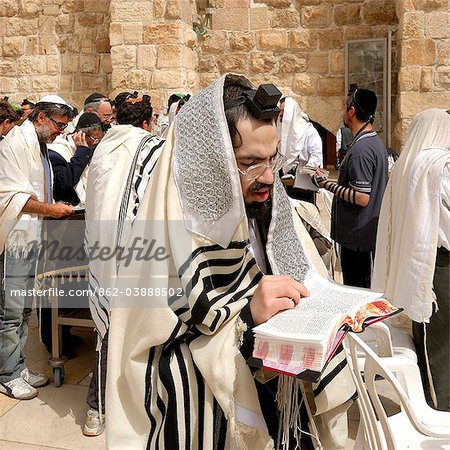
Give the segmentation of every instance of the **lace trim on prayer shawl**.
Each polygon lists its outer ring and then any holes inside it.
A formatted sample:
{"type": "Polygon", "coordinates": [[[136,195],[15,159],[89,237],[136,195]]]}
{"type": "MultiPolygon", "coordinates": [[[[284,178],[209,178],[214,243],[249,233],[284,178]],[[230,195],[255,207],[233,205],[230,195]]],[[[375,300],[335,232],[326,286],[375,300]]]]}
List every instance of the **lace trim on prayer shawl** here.
{"type": "Polygon", "coordinates": [[[184,104],[175,120],[175,135],[173,173],[181,202],[187,229],[203,236],[223,247],[227,247],[244,215],[244,206],[234,154],[223,107],[223,90],[225,75],[184,104]]]}
{"type": "Polygon", "coordinates": [[[308,260],[294,226],[290,202],[279,177],[275,175],[275,180],[273,194],[272,219],[269,230],[269,234],[267,246],[267,251],[274,274],[290,275],[299,282],[303,282],[310,267],[308,260]]]}

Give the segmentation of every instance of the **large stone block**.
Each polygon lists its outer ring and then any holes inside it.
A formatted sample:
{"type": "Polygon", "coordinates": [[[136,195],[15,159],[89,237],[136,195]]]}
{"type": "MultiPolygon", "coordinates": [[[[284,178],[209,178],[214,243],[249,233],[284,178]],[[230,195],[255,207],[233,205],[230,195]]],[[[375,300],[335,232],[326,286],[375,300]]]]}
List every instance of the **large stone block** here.
{"type": "Polygon", "coordinates": [[[57,45],[59,41],[55,34],[40,34],[38,41],[38,48],[40,54],[49,55],[56,55],[60,53],[58,49],[57,45]]]}
{"type": "Polygon", "coordinates": [[[450,67],[438,67],[436,71],[436,77],[435,86],[436,90],[441,91],[450,91],[450,67]]]}
{"type": "MultiPolygon", "coordinates": [[[[41,0],[20,0],[19,12],[19,16],[22,17],[35,17],[42,12],[43,6],[41,0]]],[[[3,0],[0,4],[4,4],[3,0]]],[[[16,3],[18,2],[13,2],[16,3]]]]}
{"type": "Polygon", "coordinates": [[[361,10],[360,5],[354,4],[346,4],[344,5],[340,5],[335,7],[334,12],[334,20],[335,24],[339,27],[349,25],[361,25],[361,10]]]}
{"type": "Polygon", "coordinates": [[[199,59],[198,52],[188,47],[184,46],[182,48],[182,59],[181,66],[191,72],[194,71],[198,70],[199,59]]]}
{"type": "Polygon", "coordinates": [[[330,73],[335,74],[344,73],[345,71],[345,55],[344,50],[334,50],[336,51],[331,51],[329,55],[330,73]]]}
{"type": "Polygon", "coordinates": [[[341,27],[336,29],[319,31],[317,33],[319,45],[319,50],[325,50],[340,49],[344,47],[343,30],[341,27]]]}
{"type": "Polygon", "coordinates": [[[36,92],[59,92],[59,77],[57,76],[40,75],[32,78],[32,90],[36,92]]]}
{"type": "Polygon", "coordinates": [[[46,71],[48,75],[59,75],[61,71],[61,59],[60,55],[51,55],[46,57],[46,71]]]}
{"type": "Polygon", "coordinates": [[[174,69],[170,70],[158,70],[154,72],[153,77],[153,89],[162,88],[173,89],[178,88],[184,84],[184,79],[185,73],[183,69],[174,69]]]}
{"type": "Polygon", "coordinates": [[[411,65],[420,65],[427,66],[434,65],[436,60],[436,43],[431,39],[423,39],[419,40],[415,39],[407,40],[403,45],[402,52],[402,64],[411,65]]]}
{"type": "Polygon", "coordinates": [[[404,39],[415,38],[421,38],[424,36],[425,24],[425,14],[422,12],[406,12],[400,22],[399,29],[399,33],[400,37],[404,39]]]}
{"type": "Polygon", "coordinates": [[[235,8],[231,9],[219,9],[214,11],[212,15],[212,30],[242,31],[247,31],[249,28],[249,9],[245,8],[235,8]]]}
{"type": "Polygon", "coordinates": [[[15,60],[9,59],[7,60],[4,59],[0,60],[0,76],[5,76],[9,77],[17,75],[16,74],[16,65],[14,61],[15,60]]]}
{"type": "Polygon", "coordinates": [[[425,28],[425,36],[431,38],[439,39],[440,38],[450,38],[450,13],[448,12],[438,11],[440,12],[431,12],[426,15],[425,28]]]}
{"type": "Polygon", "coordinates": [[[254,3],[261,3],[265,4],[274,8],[286,8],[290,6],[292,2],[292,0],[254,0],[254,3]]]}
{"type": "Polygon", "coordinates": [[[321,28],[328,27],[332,24],[333,20],[333,8],[329,5],[326,4],[318,6],[311,6],[302,8],[301,13],[301,23],[304,28],[321,28]]]}
{"type": "Polygon", "coordinates": [[[254,48],[255,44],[255,37],[254,33],[250,32],[236,32],[230,34],[229,41],[229,45],[232,50],[245,51],[249,51],[254,48]]]}
{"type": "Polygon", "coordinates": [[[128,86],[132,86],[134,89],[141,90],[147,90],[152,84],[152,72],[144,70],[131,70],[127,76],[127,80],[128,86]]]}
{"type": "Polygon", "coordinates": [[[289,37],[288,48],[292,50],[296,50],[307,51],[315,50],[317,47],[317,34],[309,30],[293,30],[289,32],[289,37]]]}
{"type": "Polygon", "coordinates": [[[281,51],[287,49],[287,32],[283,30],[266,30],[262,31],[256,31],[256,44],[258,49],[262,50],[277,51],[281,51]]]}
{"type": "Polygon", "coordinates": [[[252,53],[251,58],[250,67],[251,73],[270,73],[274,71],[278,68],[277,58],[272,55],[267,54],[263,53],[252,53]]]}
{"type": "Polygon", "coordinates": [[[73,33],[74,29],[74,24],[75,20],[74,15],[70,14],[60,14],[55,20],[55,29],[58,34],[63,33],[73,33]]]}
{"type": "Polygon", "coordinates": [[[421,70],[420,90],[423,92],[429,92],[433,90],[433,72],[434,74],[433,68],[429,67],[423,67],[421,70]]]}
{"type": "Polygon", "coordinates": [[[308,55],[309,57],[308,68],[308,72],[313,73],[321,74],[325,74],[329,73],[329,65],[328,52],[313,52],[308,55]]]}
{"type": "Polygon", "coordinates": [[[142,23],[132,22],[128,23],[124,22],[122,26],[122,30],[123,40],[124,44],[139,44],[143,43],[143,27],[142,23]]]}
{"type": "Polygon", "coordinates": [[[164,45],[159,45],[157,48],[157,69],[166,68],[181,68],[182,62],[183,50],[183,46],[174,44],[168,44],[164,45]]]}
{"type": "Polygon", "coordinates": [[[344,28],[344,40],[352,40],[367,39],[372,38],[372,27],[358,26],[348,26],[344,28]]]}
{"type": "Polygon", "coordinates": [[[2,87],[2,95],[16,96],[16,94],[18,90],[19,82],[17,78],[9,76],[2,76],[1,73],[1,62],[0,65],[0,84],[2,87]]]}
{"type": "Polygon", "coordinates": [[[68,75],[61,75],[60,78],[60,91],[69,93],[73,91],[73,82],[72,84],[73,79],[72,76],[68,75]]]}
{"type": "Polygon", "coordinates": [[[192,11],[191,6],[188,0],[169,0],[166,2],[165,15],[165,19],[180,19],[185,22],[192,23],[192,11]]]}
{"type": "Polygon", "coordinates": [[[391,24],[395,24],[397,21],[395,6],[394,2],[391,0],[372,0],[369,2],[365,2],[362,12],[364,22],[369,25],[391,24]]]}
{"type": "Polygon", "coordinates": [[[278,74],[287,74],[294,73],[298,74],[305,71],[307,68],[307,62],[306,55],[302,56],[290,54],[284,54],[279,61],[279,67],[278,74]]]}
{"type": "Polygon", "coordinates": [[[312,95],[316,93],[317,86],[318,80],[318,76],[308,73],[303,73],[295,76],[292,88],[294,92],[300,95],[312,95]]]}
{"type": "Polygon", "coordinates": [[[217,68],[217,59],[215,56],[201,55],[200,59],[199,57],[199,61],[198,70],[201,72],[211,72],[216,70],[217,68]]]}
{"type": "Polygon", "coordinates": [[[102,13],[109,14],[110,2],[110,0],[84,0],[85,5],[84,9],[85,11],[102,13]]]}
{"type": "Polygon", "coordinates": [[[109,54],[104,54],[100,56],[100,71],[104,73],[108,74],[112,73],[112,68],[111,55],[109,54]]]}
{"type": "Polygon", "coordinates": [[[438,65],[450,66],[450,42],[449,40],[445,40],[438,43],[438,65]]]}
{"type": "Polygon", "coordinates": [[[344,92],[345,88],[345,81],[344,77],[327,77],[323,78],[320,78],[318,84],[318,95],[329,97],[330,96],[342,96],[344,92]]]}
{"type": "Polygon", "coordinates": [[[298,11],[294,9],[284,9],[282,10],[275,10],[272,17],[271,24],[272,28],[295,28],[299,27],[300,23],[300,15],[298,11]]]}
{"type": "Polygon", "coordinates": [[[17,60],[17,72],[19,76],[25,76],[32,75],[45,74],[46,70],[46,61],[44,57],[40,56],[27,56],[21,58],[17,60]]]}
{"type": "Polygon", "coordinates": [[[182,38],[182,28],[179,22],[174,23],[164,23],[148,25],[144,25],[143,40],[143,44],[167,44],[172,43],[177,44],[182,38]]]}
{"type": "Polygon", "coordinates": [[[200,90],[205,88],[215,81],[219,75],[219,73],[211,73],[207,72],[209,73],[199,73],[198,80],[200,90]]]}
{"type": "Polygon", "coordinates": [[[429,12],[435,11],[439,9],[444,10],[448,10],[448,0],[412,0],[413,5],[415,9],[424,11],[429,12]]]}
{"type": "Polygon", "coordinates": [[[5,37],[3,41],[3,56],[19,56],[24,54],[25,50],[25,39],[22,37],[5,37]]]}
{"type": "Polygon", "coordinates": [[[224,7],[227,8],[246,8],[250,7],[250,0],[224,0],[224,7]]]}
{"type": "Polygon", "coordinates": [[[85,5],[83,4],[85,3],[78,0],[65,0],[62,5],[61,10],[62,13],[72,13],[84,11],[85,5]]]}
{"type": "Polygon", "coordinates": [[[61,65],[62,73],[78,73],[80,70],[80,56],[76,54],[65,54],[61,55],[61,65]]]}
{"type": "Polygon", "coordinates": [[[80,59],[80,72],[83,73],[98,73],[99,69],[99,57],[96,55],[87,55],[81,54],[80,59]]]}
{"type": "Polygon", "coordinates": [[[94,28],[98,26],[103,24],[105,21],[105,17],[103,14],[97,13],[92,13],[82,12],[84,13],[77,15],[77,20],[78,24],[84,27],[94,28]]]}
{"type": "Polygon", "coordinates": [[[111,5],[111,21],[118,21],[139,22],[148,23],[153,20],[153,1],[114,1],[111,5]]]}
{"type": "Polygon", "coordinates": [[[203,52],[210,53],[222,53],[225,51],[227,40],[227,36],[226,32],[222,31],[211,31],[204,36],[201,41],[201,47],[203,52]]]}
{"type": "Polygon", "coordinates": [[[114,46],[123,44],[123,34],[122,32],[123,28],[121,23],[116,22],[110,24],[110,31],[109,35],[110,41],[111,46],[114,46]]]}
{"type": "Polygon", "coordinates": [[[125,69],[117,69],[115,66],[114,69],[111,75],[111,81],[112,87],[114,90],[121,91],[131,88],[127,85],[127,75],[128,71],[125,69]]]}
{"type": "Polygon", "coordinates": [[[152,45],[140,45],[137,49],[137,68],[142,69],[150,70],[155,68],[156,66],[157,53],[156,46],[152,45]]]}
{"type": "Polygon", "coordinates": [[[42,14],[43,13],[46,16],[58,16],[60,13],[60,6],[58,5],[44,5],[42,14]]]}
{"type": "Polygon", "coordinates": [[[25,36],[37,34],[39,27],[38,22],[38,18],[29,19],[25,19],[15,17],[9,18],[6,23],[6,27],[5,34],[7,36],[25,36]]]}
{"type": "Polygon", "coordinates": [[[81,90],[87,92],[94,92],[103,91],[105,88],[105,83],[103,75],[81,74],[81,90]]]}
{"type": "Polygon", "coordinates": [[[110,51],[110,43],[109,36],[107,35],[102,35],[97,37],[95,44],[95,48],[97,53],[109,53],[110,51]]]}
{"type": "Polygon", "coordinates": [[[114,68],[127,69],[132,69],[136,67],[136,46],[128,45],[129,46],[122,45],[120,46],[115,46],[111,48],[111,53],[112,63],[114,68]]]}
{"type": "Polygon", "coordinates": [[[400,92],[419,91],[420,87],[421,75],[421,71],[420,67],[414,66],[412,67],[401,67],[399,74],[399,82],[398,87],[400,92]]]}
{"type": "Polygon", "coordinates": [[[12,17],[18,14],[18,2],[14,0],[3,0],[1,1],[0,2],[0,17],[12,17]]]}
{"type": "Polygon", "coordinates": [[[231,55],[225,55],[218,60],[218,66],[221,73],[231,72],[240,73],[248,73],[248,59],[249,59],[247,54],[239,54],[235,53],[231,55]]]}
{"type": "Polygon", "coordinates": [[[269,16],[268,7],[264,5],[259,5],[250,8],[250,30],[255,30],[266,29],[270,27],[269,22],[269,16]]]}
{"type": "Polygon", "coordinates": [[[400,96],[399,109],[399,116],[403,118],[412,118],[420,112],[430,108],[443,108],[448,109],[450,104],[450,92],[409,92],[400,96]]]}
{"type": "Polygon", "coordinates": [[[49,15],[46,15],[42,14],[42,15],[38,17],[39,30],[39,34],[49,34],[54,32],[56,27],[57,21],[57,17],[49,15]]]}
{"type": "Polygon", "coordinates": [[[155,19],[159,19],[164,18],[165,12],[165,6],[166,0],[154,0],[153,11],[153,15],[155,19]]]}

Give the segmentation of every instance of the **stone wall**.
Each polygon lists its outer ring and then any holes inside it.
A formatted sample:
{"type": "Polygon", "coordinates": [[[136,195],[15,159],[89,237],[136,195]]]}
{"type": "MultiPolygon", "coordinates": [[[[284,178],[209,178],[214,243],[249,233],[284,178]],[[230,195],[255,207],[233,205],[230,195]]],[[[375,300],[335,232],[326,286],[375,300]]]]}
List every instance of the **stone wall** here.
{"type": "Polygon", "coordinates": [[[197,90],[197,54],[195,50],[197,39],[192,27],[192,16],[195,11],[195,3],[190,0],[143,0],[133,1],[111,0],[111,25],[110,32],[112,67],[112,81],[113,95],[126,89],[143,91],[151,95],[153,104],[157,109],[166,104],[168,96],[175,92],[193,92],[197,90]]]}
{"type": "Polygon", "coordinates": [[[110,78],[111,70],[111,61],[109,51],[109,0],[0,0],[0,94],[9,96],[11,101],[20,102],[25,98],[36,100],[48,93],[59,93],[67,100],[80,107],[87,93],[98,91],[108,93],[111,88],[110,78]]]}
{"type": "Polygon", "coordinates": [[[334,133],[342,123],[342,105],[345,88],[345,40],[387,37],[389,29],[395,35],[398,26],[394,0],[330,0],[326,1],[318,0],[208,0],[212,9],[212,29],[201,39],[199,53],[199,86],[204,86],[219,75],[226,72],[238,72],[246,74],[255,84],[274,82],[285,95],[293,95],[314,121],[318,122],[334,133]]]}
{"type": "Polygon", "coordinates": [[[403,142],[409,125],[413,117],[422,110],[433,107],[450,108],[450,2],[446,0],[402,0],[397,2],[397,13],[400,18],[398,35],[400,55],[400,68],[398,78],[398,102],[397,109],[399,120],[394,134],[398,142],[403,142]]]}

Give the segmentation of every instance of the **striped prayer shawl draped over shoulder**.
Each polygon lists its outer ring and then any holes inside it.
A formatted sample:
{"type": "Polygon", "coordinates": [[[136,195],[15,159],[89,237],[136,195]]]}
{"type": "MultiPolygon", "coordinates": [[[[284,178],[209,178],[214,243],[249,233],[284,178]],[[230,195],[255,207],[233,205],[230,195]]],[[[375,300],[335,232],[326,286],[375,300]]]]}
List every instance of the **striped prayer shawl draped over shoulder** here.
{"type": "MultiPolygon", "coordinates": [[[[88,254],[96,242],[100,248],[115,250],[119,248],[122,241],[128,237],[129,229],[159,157],[164,141],[139,128],[129,125],[115,127],[109,131],[97,148],[91,163],[88,181],[86,211],[86,236],[85,243],[88,254]]],[[[102,339],[108,330],[110,313],[110,296],[115,284],[118,263],[114,257],[104,261],[99,258],[99,253],[92,254],[89,266],[90,310],[98,333],[102,339]]]]}
{"type": "MultiPolygon", "coordinates": [[[[240,318],[241,309],[247,305],[263,275],[250,251],[248,228],[236,164],[225,120],[222,101],[224,76],[184,105],[167,135],[167,140],[139,208],[124,251],[137,239],[141,241],[154,239],[168,257],[143,261],[136,259],[119,267],[117,286],[118,292],[138,292],[137,296],[113,299],[109,343],[106,412],[107,442],[109,448],[186,449],[268,449],[274,446],[262,414],[253,377],[239,349],[246,326],[240,318]]],[[[311,264],[321,260],[319,255],[311,257],[315,245],[309,240],[306,248],[302,245],[307,232],[301,227],[302,237],[296,233],[300,222],[292,214],[288,200],[280,182],[274,186],[272,220],[269,231],[267,253],[274,273],[288,273],[301,282],[311,264]]]]}

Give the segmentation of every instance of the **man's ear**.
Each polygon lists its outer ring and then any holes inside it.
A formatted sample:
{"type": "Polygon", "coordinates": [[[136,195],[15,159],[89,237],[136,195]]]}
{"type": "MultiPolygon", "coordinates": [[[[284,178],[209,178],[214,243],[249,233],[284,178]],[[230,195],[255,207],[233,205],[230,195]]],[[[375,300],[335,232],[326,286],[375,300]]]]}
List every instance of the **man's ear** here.
{"type": "Polygon", "coordinates": [[[37,121],[36,121],[39,125],[43,125],[46,121],[46,117],[45,115],[42,111],[40,112],[39,113],[37,117],[37,121]]]}

